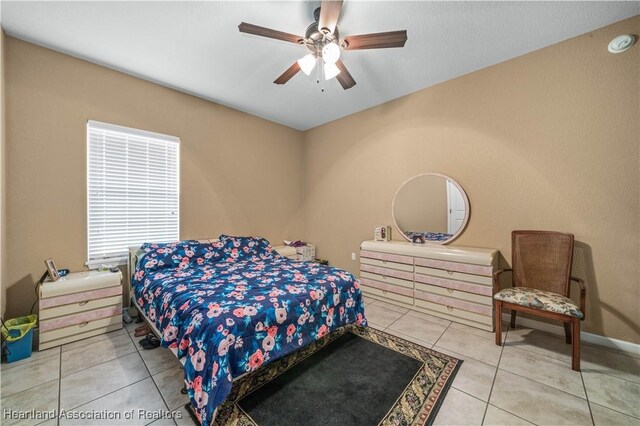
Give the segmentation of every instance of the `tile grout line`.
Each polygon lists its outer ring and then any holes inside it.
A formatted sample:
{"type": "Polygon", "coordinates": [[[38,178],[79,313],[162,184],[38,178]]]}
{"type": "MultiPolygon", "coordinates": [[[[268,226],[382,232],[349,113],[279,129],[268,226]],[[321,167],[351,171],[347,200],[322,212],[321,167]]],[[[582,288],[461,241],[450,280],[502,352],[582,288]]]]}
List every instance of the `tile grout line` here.
{"type": "Polygon", "coordinates": [[[583,375],[582,376],[582,371],[580,371],[580,375],[584,390],[588,408],[589,410],[590,417],[593,425],[595,426],[595,421],[594,419],[590,401],[589,400],[588,392],[587,391],[586,386],[583,375]]]}
{"type": "MultiPolygon", "coordinates": [[[[125,353],[110,359],[102,361],[96,364],[86,367],[80,369],[71,373],[66,374],[60,378],[69,376],[86,370],[115,360],[138,352],[135,349],[131,352],[125,353]]],[[[62,370],[61,373],[59,374],[62,374],[62,370]]],[[[62,359],[61,362],[62,364],[62,359]]]]}
{"type": "Polygon", "coordinates": [[[445,329],[441,334],[436,340],[431,347],[432,348],[434,348],[437,344],[437,343],[442,337],[449,329],[453,323],[454,322],[450,322],[445,329]]]}
{"type": "Polygon", "coordinates": [[[629,417],[635,420],[640,420],[640,417],[623,412],[618,409],[605,406],[601,404],[594,402],[589,402],[589,405],[593,404],[611,411],[613,411],[624,416],[629,417]]]}
{"type": "MultiPolygon", "coordinates": [[[[138,350],[137,352],[141,359],[144,366],[148,373],[151,380],[162,400],[166,408],[168,413],[172,413],[173,411],[170,407],[164,396],[160,390],[144,359],[138,350]]],[[[133,338],[129,332],[128,334],[131,341],[132,341],[135,347],[136,343],[133,340],[133,338]]],[[[158,374],[173,367],[170,367],[155,373],[158,374]]],[[[151,422],[144,425],[148,425],[147,426],[155,422],[156,420],[151,422]]],[[[174,419],[170,419],[176,424],[177,424],[174,419]]],[[[161,349],[159,347],[154,349],[161,349]]],[[[137,345],[136,348],[137,350],[137,345]]]]}
{"type": "Polygon", "coordinates": [[[58,402],[57,407],[56,426],[59,426],[60,422],[61,399],[62,393],[61,387],[62,381],[62,347],[60,347],[59,358],[59,373],[58,382],[59,380],[58,389],[58,402]]]}
{"type": "MultiPolygon", "coordinates": [[[[486,416],[495,384],[500,365],[501,360],[509,331],[510,331],[510,326],[508,326],[503,340],[502,341],[501,349],[493,380],[491,386],[490,392],[489,392],[487,404],[484,411],[481,424],[485,424],[484,423],[486,416]]],[[[507,412],[509,411],[504,410],[507,412]]],[[[513,413],[508,412],[511,414],[513,413]]]]}

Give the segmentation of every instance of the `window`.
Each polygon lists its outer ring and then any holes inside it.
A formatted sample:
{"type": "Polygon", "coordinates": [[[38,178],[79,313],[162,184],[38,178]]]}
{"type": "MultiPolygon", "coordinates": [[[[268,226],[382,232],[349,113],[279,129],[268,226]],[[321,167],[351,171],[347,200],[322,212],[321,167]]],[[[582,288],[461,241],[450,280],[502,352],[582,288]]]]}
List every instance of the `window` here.
{"type": "Polygon", "coordinates": [[[89,121],[87,125],[88,260],[87,264],[90,268],[106,264],[126,263],[129,247],[147,242],[165,242],[179,240],[179,138],[97,122],[89,121]]]}

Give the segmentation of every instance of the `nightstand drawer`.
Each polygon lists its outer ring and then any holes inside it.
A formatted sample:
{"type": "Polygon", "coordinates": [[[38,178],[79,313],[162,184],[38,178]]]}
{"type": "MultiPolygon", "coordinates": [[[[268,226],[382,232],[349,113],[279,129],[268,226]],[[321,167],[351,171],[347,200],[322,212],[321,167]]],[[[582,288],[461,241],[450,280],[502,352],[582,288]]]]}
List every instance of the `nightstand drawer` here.
{"type": "MultiPolygon", "coordinates": [[[[40,331],[40,338],[41,348],[43,348],[42,343],[46,343],[69,337],[77,337],[92,330],[101,329],[117,329],[122,327],[122,318],[120,313],[117,315],[85,322],[45,332],[40,331]]],[[[70,339],[66,342],[77,340],[77,339],[70,339]]]]}
{"type": "MultiPolygon", "coordinates": [[[[122,305],[123,298],[121,294],[115,296],[89,300],[85,300],[75,303],[71,303],[50,308],[42,309],[40,310],[39,317],[40,321],[42,321],[62,316],[75,314],[87,311],[91,311],[100,308],[113,305],[122,305]]],[[[119,294],[121,290],[118,286],[119,294]]]]}
{"type": "Polygon", "coordinates": [[[121,315],[122,311],[121,301],[119,304],[93,310],[81,313],[54,318],[46,320],[40,321],[39,326],[40,332],[43,333],[53,330],[77,325],[81,328],[85,327],[87,324],[96,320],[117,315],[121,315]]]}
{"type": "Polygon", "coordinates": [[[43,299],[40,300],[39,305],[41,313],[45,309],[46,309],[58,306],[66,305],[104,298],[112,296],[122,295],[122,286],[118,284],[118,285],[101,289],[84,292],[65,295],[43,299]]]}

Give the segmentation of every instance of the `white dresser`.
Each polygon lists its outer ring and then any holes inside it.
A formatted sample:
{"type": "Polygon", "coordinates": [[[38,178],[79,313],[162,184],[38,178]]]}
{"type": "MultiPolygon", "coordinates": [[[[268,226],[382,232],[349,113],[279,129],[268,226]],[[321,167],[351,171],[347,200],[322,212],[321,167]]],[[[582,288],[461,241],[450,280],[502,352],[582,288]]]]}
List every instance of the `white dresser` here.
{"type": "Polygon", "coordinates": [[[361,244],[360,260],[361,264],[360,270],[362,290],[366,296],[482,329],[493,331],[492,273],[497,269],[498,251],[493,249],[427,244],[414,244],[407,242],[392,241],[388,242],[374,241],[366,241],[361,244]]]}
{"type": "Polygon", "coordinates": [[[54,282],[46,281],[39,286],[39,350],[42,350],[122,328],[122,274],[117,272],[88,271],[73,273],[54,282]]]}

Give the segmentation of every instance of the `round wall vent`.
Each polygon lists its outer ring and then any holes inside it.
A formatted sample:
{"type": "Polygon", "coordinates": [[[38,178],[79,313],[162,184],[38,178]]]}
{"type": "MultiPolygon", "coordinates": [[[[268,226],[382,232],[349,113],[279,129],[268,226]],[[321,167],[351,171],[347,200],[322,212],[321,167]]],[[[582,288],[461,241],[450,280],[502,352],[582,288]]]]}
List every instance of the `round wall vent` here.
{"type": "Polygon", "coordinates": [[[608,51],[615,54],[624,52],[630,48],[635,42],[635,36],[627,34],[621,35],[616,37],[609,43],[608,47],[608,51]]]}

